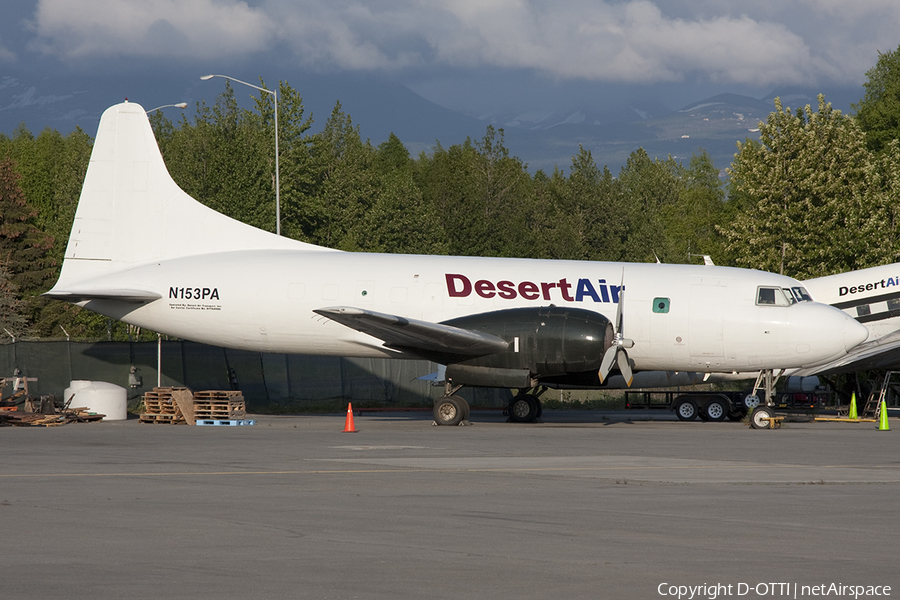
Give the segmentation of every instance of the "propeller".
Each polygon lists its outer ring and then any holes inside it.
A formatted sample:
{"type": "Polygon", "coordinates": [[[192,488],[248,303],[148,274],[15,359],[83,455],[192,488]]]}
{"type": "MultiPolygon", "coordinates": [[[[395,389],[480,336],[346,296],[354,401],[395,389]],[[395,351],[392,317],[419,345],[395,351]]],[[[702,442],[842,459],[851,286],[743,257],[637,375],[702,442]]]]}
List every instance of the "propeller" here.
{"type": "Polygon", "coordinates": [[[608,376],[614,362],[618,365],[619,370],[626,380],[626,384],[629,388],[634,380],[626,349],[634,347],[633,339],[624,338],[623,331],[624,280],[624,268],[619,294],[614,332],[614,338],[611,345],[604,354],[598,374],[601,385],[608,376]]]}

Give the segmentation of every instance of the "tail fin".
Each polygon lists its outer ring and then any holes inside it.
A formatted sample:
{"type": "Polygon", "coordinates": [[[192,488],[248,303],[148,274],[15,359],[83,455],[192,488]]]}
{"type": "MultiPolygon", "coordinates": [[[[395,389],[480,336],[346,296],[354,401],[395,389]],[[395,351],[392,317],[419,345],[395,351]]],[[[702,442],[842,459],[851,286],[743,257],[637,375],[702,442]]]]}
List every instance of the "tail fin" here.
{"type": "Polygon", "coordinates": [[[139,104],[126,102],[111,107],[103,113],[80,197],[59,280],[49,296],[63,296],[66,289],[79,288],[92,279],[145,263],[198,254],[245,249],[324,249],[257,229],[216,212],[196,201],[179,188],[167,171],[144,109],[139,104]]]}

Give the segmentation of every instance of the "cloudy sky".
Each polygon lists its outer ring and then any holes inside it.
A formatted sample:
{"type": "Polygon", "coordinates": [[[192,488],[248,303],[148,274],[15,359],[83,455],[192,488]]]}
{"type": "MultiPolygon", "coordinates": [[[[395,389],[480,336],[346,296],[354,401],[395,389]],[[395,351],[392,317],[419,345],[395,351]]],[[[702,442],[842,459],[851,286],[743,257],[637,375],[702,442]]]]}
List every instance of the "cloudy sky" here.
{"type": "MultiPolygon", "coordinates": [[[[761,97],[778,85],[859,86],[881,51],[893,51],[900,43],[900,3],[896,0],[742,0],[411,0],[40,0],[15,2],[5,7],[0,31],[0,111],[18,105],[55,102],[68,93],[52,87],[53,79],[79,79],[99,88],[111,81],[142,78],[189,92],[200,86],[197,75],[221,71],[249,81],[286,79],[294,86],[303,72],[368,74],[396,81],[442,105],[463,111],[523,110],[566,94],[586,93],[631,94],[651,90],[664,94],[672,108],[713,93],[728,91],[761,97]]],[[[112,84],[109,93],[118,100],[119,90],[112,84]]]]}

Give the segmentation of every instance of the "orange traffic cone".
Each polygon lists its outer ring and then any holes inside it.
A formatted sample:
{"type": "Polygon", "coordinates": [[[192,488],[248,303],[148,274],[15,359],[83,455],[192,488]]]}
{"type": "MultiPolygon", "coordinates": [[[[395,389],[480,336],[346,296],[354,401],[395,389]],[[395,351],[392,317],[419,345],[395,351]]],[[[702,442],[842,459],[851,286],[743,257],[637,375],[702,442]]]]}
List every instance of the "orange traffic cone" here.
{"type": "Polygon", "coordinates": [[[354,423],[351,403],[348,403],[347,416],[346,414],[345,426],[343,432],[346,433],[356,433],[357,431],[355,428],[354,423]]]}

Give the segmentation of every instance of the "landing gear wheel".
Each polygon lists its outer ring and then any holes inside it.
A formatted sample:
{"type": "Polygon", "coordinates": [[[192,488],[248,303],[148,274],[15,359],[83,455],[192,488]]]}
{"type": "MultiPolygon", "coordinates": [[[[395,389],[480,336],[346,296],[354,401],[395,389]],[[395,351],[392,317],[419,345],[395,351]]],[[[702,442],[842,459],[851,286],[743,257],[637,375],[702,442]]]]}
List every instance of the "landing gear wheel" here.
{"type": "Polygon", "coordinates": [[[540,407],[540,402],[535,396],[528,394],[521,394],[514,397],[510,402],[508,408],[508,412],[510,421],[519,423],[532,422],[537,418],[540,407]]]}
{"type": "Polygon", "coordinates": [[[436,424],[441,425],[455,426],[460,424],[466,417],[468,412],[468,403],[458,398],[451,396],[445,396],[435,401],[433,409],[433,416],[436,424]]]}
{"type": "Polygon", "coordinates": [[[704,410],[705,415],[707,420],[716,422],[724,420],[728,415],[728,410],[723,401],[716,399],[714,399],[707,404],[704,410]]]}
{"type": "Polygon", "coordinates": [[[757,406],[751,415],[751,427],[755,429],[766,429],[770,428],[770,423],[769,419],[775,414],[772,409],[766,406],[757,406]]]}
{"type": "Polygon", "coordinates": [[[698,414],[697,408],[693,401],[689,400],[683,400],[676,405],[675,412],[679,420],[688,421],[694,420],[698,414]]]}

